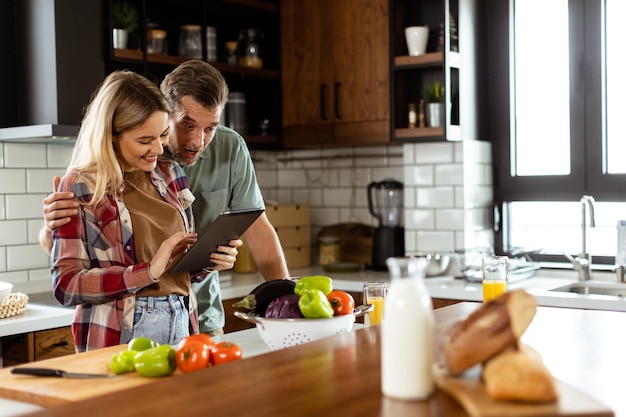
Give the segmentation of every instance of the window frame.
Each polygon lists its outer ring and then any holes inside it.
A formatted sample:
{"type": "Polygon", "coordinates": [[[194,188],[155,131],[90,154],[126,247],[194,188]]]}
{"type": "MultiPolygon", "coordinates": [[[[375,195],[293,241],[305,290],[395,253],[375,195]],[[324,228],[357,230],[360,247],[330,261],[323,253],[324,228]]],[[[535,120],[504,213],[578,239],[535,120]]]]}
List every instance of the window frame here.
{"type": "MultiPolygon", "coordinates": [[[[507,231],[503,229],[506,223],[506,203],[514,201],[578,201],[585,194],[592,195],[598,201],[626,202],[626,174],[608,174],[604,172],[602,147],[605,137],[605,117],[606,99],[603,95],[605,74],[602,45],[604,26],[602,20],[605,4],[604,0],[569,0],[570,28],[583,28],[583,30],[570,30],[570,51],[571,167],[571,174],[561,176],[538,176],[516,177],[511,175],[511,141],[514,117],[511,113],[513,103],[511,91],[514,63],[512,23],[514,0],[504,1],[490,0],[487,10],[487,36],[488,42],[487,65],[490,88],[487,93],[488,111],[490,118],[488,126],[488,137],[492,144],[494,179],[494,197],[497,214],[496,219],[502,219],[500,224],[496,224],[496,250],[503,251],[507,246],[507,231]]],[[[546,96],[547,87],[542,89],[540,96],[546,96]]]]}

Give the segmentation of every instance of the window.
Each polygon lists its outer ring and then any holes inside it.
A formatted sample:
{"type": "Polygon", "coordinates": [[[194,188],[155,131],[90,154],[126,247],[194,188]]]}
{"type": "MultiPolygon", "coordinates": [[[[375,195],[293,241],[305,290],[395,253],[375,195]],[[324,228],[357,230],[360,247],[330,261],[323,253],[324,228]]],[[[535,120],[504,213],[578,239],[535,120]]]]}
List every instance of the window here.
{"type": "Polygon", "coordinates": [[[544,253],[556,255],[565,262],[562,253],[577,254],[582,250],[581,216],[582,208],[581,197],[586,194],[594,196],[596,227],[587,231],[586,250],[595,256],[605,256],[604,261],[612,264],[616,249],[616,220],[626,219],[626,147],[624,123],[623,99],[626,95],[626,58],[623,53],[621,30],[626,14],[626,2],[622,0],[511,0],[507,2],[492,1],[488,19],[493,23],[488,31],[488,40],[500,35],[509,41],[507,51],[494,47],[488,54],[488,66],[495,84],[489,94],[489,118],[500,121],[489,128],[494,150],[495,196],[502,214],[502,223],[498,233],[498,249],[509,247],[543,248],[544,253]]]}

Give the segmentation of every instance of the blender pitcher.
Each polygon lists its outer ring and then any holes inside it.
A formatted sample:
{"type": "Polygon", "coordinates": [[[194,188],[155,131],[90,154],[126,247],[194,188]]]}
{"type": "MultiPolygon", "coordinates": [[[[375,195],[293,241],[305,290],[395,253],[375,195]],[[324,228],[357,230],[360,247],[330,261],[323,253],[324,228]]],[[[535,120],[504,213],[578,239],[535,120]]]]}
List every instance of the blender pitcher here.
{"type": "Polygon", "coordinates": [[[390,257],[404,256],[405,252],[403,218],[403,184],[398,181],[391,179],[386,179],[380,182],[373,182],[368,185],[368,205],[370,213],[378,220],[379,224],[375,231],[372,252],[372,268],[378,270],[387,270],[386,259],[390,257]]]}

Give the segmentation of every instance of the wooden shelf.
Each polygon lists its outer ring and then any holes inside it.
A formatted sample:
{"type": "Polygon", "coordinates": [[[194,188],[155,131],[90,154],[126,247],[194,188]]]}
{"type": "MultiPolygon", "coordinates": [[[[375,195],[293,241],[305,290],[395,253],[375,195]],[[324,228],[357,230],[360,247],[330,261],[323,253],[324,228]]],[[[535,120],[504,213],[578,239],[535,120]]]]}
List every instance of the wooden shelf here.
{"type": "MultiPolygon", "coordinates": [[[[276,70],[261,68],[253,68],[234,65],[218,62],[209,62],[222,73],[238,74],[242,76],[250,76],[262,78],[280,79],[280,71],[276,70]]],[[[163,64],[167,65],[176,66],[190,58],[185,57],[161,54],[150,54],[147,54],[147,61],[151,63],[163,64]]],[[[116,59],[142,61],[143,59],[143,50],[118,49],[114,49],[114,56],[116,59]]]]}
{"type": "Polygon", "coordinates": [[[443,52],[435,52],[421,55],[413,56],[396,56],[394,59],[394,65],[397,67],[405,67],[420,66],[438,64],[443,64],[444,60],[443,56],[443,52]]]}
{"type": "MultiPolygon", "coordinates": [[[[444,56],[443,52],[436,52],[415,56],[396,56],[394,59],[394,65],[396,69],[423,67],[442,65],[444,64],[444,56]]],[[[461,60],[459,52],[449,52],[447,56],[447,63],[450,67],[459,68],[461,60]]]]}
{"type": "Polygon", "coordinates": [[[425,127],[423,128],[401,128],[395,129],[395,137],[399,139],[422,138],[444,137],[444,127],[425,127]]]}
{"type": "Polygon", "coordinates": [[[272,3],[267,1],[259,0],[227,0],[227,3],[230,3],[238,5],[245,6],[256,9],[275,13],[279,13],[279,5],[276,3],[272,3]]]}

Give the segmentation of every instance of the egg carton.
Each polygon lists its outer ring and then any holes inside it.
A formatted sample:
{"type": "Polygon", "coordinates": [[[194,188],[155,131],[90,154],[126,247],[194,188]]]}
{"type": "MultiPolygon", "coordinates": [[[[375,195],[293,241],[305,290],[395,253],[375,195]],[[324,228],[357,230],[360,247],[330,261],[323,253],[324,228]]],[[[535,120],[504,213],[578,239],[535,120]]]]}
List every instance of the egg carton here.
{"type": "Polygon", "coordinates": [[[21,293],[11,293],[0,305],[0,318],[6,318],[14,316],[20,314],[24,312],[29,299],[27,294],[21,293]]]}

